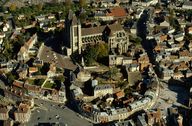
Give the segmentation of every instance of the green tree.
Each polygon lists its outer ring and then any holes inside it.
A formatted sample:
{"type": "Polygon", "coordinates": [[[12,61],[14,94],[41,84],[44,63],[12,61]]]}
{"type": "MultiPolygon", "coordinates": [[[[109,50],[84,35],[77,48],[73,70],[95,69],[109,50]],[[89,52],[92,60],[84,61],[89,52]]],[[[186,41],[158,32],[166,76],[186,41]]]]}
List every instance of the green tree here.
{"type": "Polygon", "coordinates": [[[80,7],[85,7],[86,5],[86,0],[79,0],[80,7]]]}
{"type": "Polygon", "coordinates": [[[43,8],[43,4],[41,3],[37,5],[38,12],[39,10],[40,12],[43,8]]]}
{"type": "Polygon", "coordinates": [[[72,2],[71,0],[65,0],[65,4],[67,8],[71,8],[72,2]]]}
{"type": "Polygon", "coordinates": [[[109,79],[113,79],[116,75],[117,76],[118,71],[117,67],[114,67],[110,68],[110,69],[106,74],[106,75],[109,79]]]}
{"type": "Polygon", "coordinates": [[[13,82],[17,77],[10,72],[6,74],[9,85],[10,84],[14,83],[13,82]]]}
{"type": "Polygon", "coordinates": [[[48,63],[44,63],[44,64],[40,70],[40,71],[42,75],[46,75],[49,70],[50,64],[48,63]]]}
{"type": "Polygon", "coordinates": [[[103,58],[107,56],[108,56],[108,44],[104,43],[100,43],[96,45],[97,53],[97,57],[99,58],[103,58]]]}
{"type": "Polygon", "coordinates": [[[97,59],[97,51],[95,47],[93,46],[87,46],[89,47],[85,50],[84,55],[86,65],[91,66],[89,65],[93,65],[93,64],[97,59]]]}
{"type": "Polygon", "coordinates": [[[82,23],[86,21],[87,17],[87,14],[85,13],[81,13],[79,16],[80,20],[82,23]]]}
{"type": "Polygon", "coordinates": [[[142,39],[140,37],[136,37],[136,38],[130,35],[129,38],[130,41],[134,43],[133,44],[139,45],[140,43],[141,45],[142,39]]]}
{"type": "Polygon", "coordinates": [[[170,16],[169,18],[170,24],[173,28],[175,28],[176,31],[180,31],[181,27],[177,19],[170,16]]]}
{"type": "Polygon", "coordinates": [[[9,8],[9,9],[11,12],[16,11],[16,7],[17,8],[15,4],[11,4],[9,8]]]}

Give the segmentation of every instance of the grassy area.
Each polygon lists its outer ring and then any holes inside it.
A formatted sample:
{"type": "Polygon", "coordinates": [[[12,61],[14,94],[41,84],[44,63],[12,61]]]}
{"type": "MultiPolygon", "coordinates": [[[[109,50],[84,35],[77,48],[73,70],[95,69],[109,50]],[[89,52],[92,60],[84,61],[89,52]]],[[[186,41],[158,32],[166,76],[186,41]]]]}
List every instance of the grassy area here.
{"type": "Polygon", "coordinates": [[[54,83],[49,82],[51,81],[47,81],[44,86],[46,88],[52,88],[56,86],[56,84],[54,83]]]}
{"type": "Polygon", "coordinates": [[[29,84],[34,85],[41,86],[45,80],[46,79],[28,79],[29,84]]]}
{"type": "Polygon", "coordinates": [[[34,79],[29,79],[27,80],[29,84],[34,85],[34,79]]]}

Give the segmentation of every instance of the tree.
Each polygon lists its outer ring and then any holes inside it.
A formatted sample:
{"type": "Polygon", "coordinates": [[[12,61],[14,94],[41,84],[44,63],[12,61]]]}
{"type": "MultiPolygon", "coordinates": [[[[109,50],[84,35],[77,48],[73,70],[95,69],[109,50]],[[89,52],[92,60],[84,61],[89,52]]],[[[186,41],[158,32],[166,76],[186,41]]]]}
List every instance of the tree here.
{"type": "Polygon", "coordinates": [[[38,12],[39,11],[41,11],[43,7],[43,4],[41,3],[37,5],[38,12]]]}
{"type": "Polygon", "coordinates": [[[176,31],[180,31],[181,27],[177,19],[170,16],[169,18],[170,24],[173,28],[175,28],[176,31]]]}
{"type": "Polygon", "coordinates": [[[90,66],[91,65],[96,61],[97,57],[97,51],[95,47],[93,46],[87,46],[89,47],[85,50],[84,55],[86,65],[90,66]]]}
{"type": "Polygon", "coordinates": [[[10,11],[12,12],[16,10],[16,5],[15,4],[11,4],[9,8],[10,11]]]}
{"type": "Polygon", "coordinates": [[[71,0],[66,0],[65,3],[65,4],[67,8],[71,8],[72,2],[71,0]]]}
{"type": "Polygon", "coordinates": [[[110,69],[106,74],[106,76],[110,79],[112,79],[117,75],[118,71],[117,67],[114,67],[110,68],[110,69]]]}
{"type": "Polygon", "coordinates": [[[130,35],[129,38],[130,41],[137,45],[141,44],[142,40],[141,37],[136,37],[136,38],[130,35]]]}
{"type": "Polygon", "coordinates": [[[14,75],[10,72],[6,74],[8,83],[10,84],[14,83],[13,82],[16,78],[16,76],[14,75]]]}
{"type": "Polygon", "coordinates": [[[80,20],[82,23],[86,21],[87,17],[87,14],[85,13],[81,13],[79,16],[80,20]]]}
{"type": "Polygon", "coordinates": [[[86,5],[86,0],[79,0],[79,3],[80,7],[85,7],[86,5]]]}
{"type": "Polygon", "coordinates": [[[96,45],[97,53],[97,57],[99,58],[103,58],[107,56],[108,56],[108,45],[105,43],[100,43],[96,45]]]}
{"type": "Polygon", "coordinates": [[[46,75],[49,70],[50,64],[48,63],[44,63],[44,64],[40,70],[42,75],[46,75]]]}

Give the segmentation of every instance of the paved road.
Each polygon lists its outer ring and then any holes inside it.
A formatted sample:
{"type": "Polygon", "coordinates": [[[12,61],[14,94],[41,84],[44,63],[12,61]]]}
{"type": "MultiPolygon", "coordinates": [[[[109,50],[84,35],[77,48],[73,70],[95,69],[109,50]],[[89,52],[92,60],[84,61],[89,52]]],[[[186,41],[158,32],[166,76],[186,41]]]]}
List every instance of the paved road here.
{"type": "Polygon", "coordinates": [[[57,123],[55,122],[62,123],[63,125],[67,124],[67,126],[77,126],[81,124],[81,126],[92,126],[92,124],[86,120],[83,119],[79,117],[77,113],[74,112],[66,107],[60,107],[59,108],[58,103],[55,103],[47,101],[36,99],[35,100],[35,104],[39,105],[40,107],[32,111],[31,118],[29,122],[25,124],[28,126],[34,126],[38,124],[39,123],[57,123]]]}

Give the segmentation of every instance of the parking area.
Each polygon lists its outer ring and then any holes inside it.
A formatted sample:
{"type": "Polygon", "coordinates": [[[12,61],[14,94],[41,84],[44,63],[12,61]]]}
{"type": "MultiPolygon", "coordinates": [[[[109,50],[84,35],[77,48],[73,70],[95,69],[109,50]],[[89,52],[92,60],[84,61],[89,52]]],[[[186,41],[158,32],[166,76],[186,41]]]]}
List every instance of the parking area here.
{"type": "Polygon", "coordinates": [[[33,110],[31,116],[30,121],[27,123],[25,124],[28,126],[34,126],[39,124],[52,123],[58,123],[69,126],[78,126],[80,123],[83,126],[92,126],[92,124],[86,120],[79,117],[78,114],[73,111],[69,109],[65,106],[62,104],[60,104],[52,102],[42,100],[38,99],[35,99],[35,104],[39,106],[38,108],[33,110]]]}

